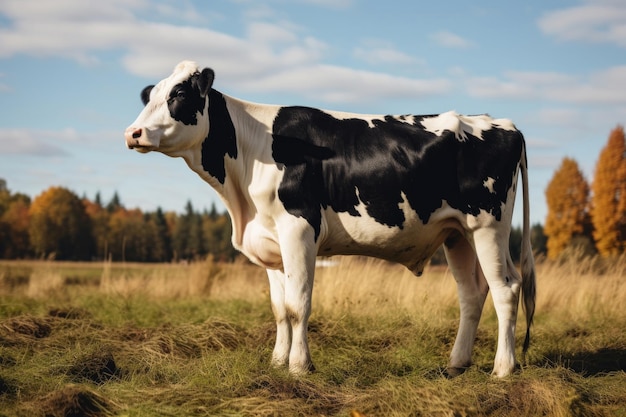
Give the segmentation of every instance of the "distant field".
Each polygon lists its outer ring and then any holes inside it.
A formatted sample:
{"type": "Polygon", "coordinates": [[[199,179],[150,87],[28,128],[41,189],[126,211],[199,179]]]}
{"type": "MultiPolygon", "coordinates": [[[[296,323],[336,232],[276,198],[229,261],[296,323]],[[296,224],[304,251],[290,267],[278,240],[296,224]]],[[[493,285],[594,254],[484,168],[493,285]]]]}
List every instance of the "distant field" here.
{"type": "MultiPolygon", "coordinates": [[[[528,362],[519,372],[501,381],[489,376],[495,352],[496,318],[490,299],[486,305],[476,341],[474,366],[457,378],[447,379],[443,373],[456,333],[459,315],[454,280],[445,268],[431,268],[419,279],[400,267],[370,259],[340,258],[331,266],[318,268],[309,336],[316,373],[298,380],[269,366],[275,331],[264,270],[245,264],[219,264],[209,261],[182,265],[22,262],[0,262],[0,416],[37,416],[113,415],[128,416],[350,416],[355,410],[366,416],[626,416],[626,260],[607,265],[597,260],[570,261],[560,265],[543,263],[538,268],[538,304],[528,362]]],[[[518,339],[522,338],[526,327],[520,312],[518,339]]]]}

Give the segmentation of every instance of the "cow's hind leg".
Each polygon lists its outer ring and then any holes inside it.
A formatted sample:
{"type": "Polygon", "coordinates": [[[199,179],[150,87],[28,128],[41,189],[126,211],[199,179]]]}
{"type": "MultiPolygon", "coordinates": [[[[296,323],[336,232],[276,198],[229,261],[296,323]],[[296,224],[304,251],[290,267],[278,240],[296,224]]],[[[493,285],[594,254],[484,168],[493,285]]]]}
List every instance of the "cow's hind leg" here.
{"type": "Polygon", "coordinates": [[[291,347],[291,325],[288,318],[285,303],[285,277],[283,272],[278,270],[273,270],[267,269],[270,286],[270,293],[272,309],[276,322],[277,333],[276,336],[276,341],[272,356],[272,365],[278,367],[288,365],[289,356],[291,347]]]}
{"type": "Polygon", "coordinates": [[[479,263],[490,289],[498,321],[498,337],[496,353],[492,375],[499,377],[503,377],[513,373],[515,366],[515,334],[521,279],[513,265],[508,248],[508,230],[500,230],[496,228],[482,228],[474,231],[474,240],[479,263]]]}
{"type": "Polygon", "coordinates": [[[460,374],[471,365],[472,351],[479,322],[488,290],[487,283],[478,263],[474,249],[466,239],[459,233],[454,233],[445,242],[444,248],[448,264],[453,274],[457,284],[460,308],[460,321],[457,336],[451,354],[448,369],[448,375],[455,376],[460,374]]]}

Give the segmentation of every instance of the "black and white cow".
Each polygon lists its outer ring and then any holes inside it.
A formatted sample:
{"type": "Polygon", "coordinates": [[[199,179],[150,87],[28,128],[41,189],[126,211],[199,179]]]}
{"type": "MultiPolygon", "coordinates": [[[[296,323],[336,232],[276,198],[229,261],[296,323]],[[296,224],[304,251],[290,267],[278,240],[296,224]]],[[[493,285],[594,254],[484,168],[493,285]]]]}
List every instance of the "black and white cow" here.
{"type": "Polygon", "coordinates": [[[487,293],[490,289],[498,319],[498,339],[493,374],[499,378],[510,374],[515,368],[515,334],[520,288],[528,326],[524,346],[526,352],[535,305],[535,283],[534,262],[530,246],[527,165],[524,137],[508,119],[493,119],[487,115],[463,116],[452,112],[426,116],[364,115],[302,107],[259,104],[235,99],[213,89],[214,71],[186,61],[177,65],[172,75],[140,93],[146,107],[125,133],[127,147],[141,152],[158,151],[173,157],[182,157],[190,167],[217,191],[232,218],[232,244],[252,261],[268,270],[273,310],[277,325],[277,337],[272,359],[275,366],[288,365],[291,373],[300,374],[313,370],[307,338],[316,255],[356,254],[372,256],[403,264],[419,277],[432,254],[443,244],[449,265],[457,283],[461,311],[459,331],[450,356],[449,371],[457,374],[470,365],[473,343],[487,293]],[[523,236],[521,276],[511,260],[508,243],[519,171],[523,186],[523,236]]]}

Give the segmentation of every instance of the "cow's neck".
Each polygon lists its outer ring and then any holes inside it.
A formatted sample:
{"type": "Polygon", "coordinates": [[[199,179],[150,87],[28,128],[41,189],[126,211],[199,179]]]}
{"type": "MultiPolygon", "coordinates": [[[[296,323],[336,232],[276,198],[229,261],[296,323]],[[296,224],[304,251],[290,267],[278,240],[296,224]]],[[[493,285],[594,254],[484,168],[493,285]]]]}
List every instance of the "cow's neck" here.
{"type": "Polygon", "coordinates": [[[252,180],[253,168],[257,164],[273,163],[271,156],[271,125],[276,114],[278,106],[251,103],[233,98],[212,90],[209,100],[210,104],[208,113],[209,121],[209,133],[206,139],[184,157],[189,167],[214,188],[219,195],[230,215],[233,227],[233,243],[238,247],[241,243],[246,225],[254,216],[256,211],[248,190],[252,180]]]}

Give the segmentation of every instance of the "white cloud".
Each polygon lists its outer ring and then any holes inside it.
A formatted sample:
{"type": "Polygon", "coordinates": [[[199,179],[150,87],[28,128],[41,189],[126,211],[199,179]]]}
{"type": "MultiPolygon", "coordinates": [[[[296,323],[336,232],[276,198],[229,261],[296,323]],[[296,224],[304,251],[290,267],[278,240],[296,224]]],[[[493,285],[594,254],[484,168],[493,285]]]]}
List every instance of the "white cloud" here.
{"type": "Polygon", "coordinates": [[[420,63],[417,59],[410,55],[396,49],[391,43],[379,40],[365,40],[362,46],[355,48],[353,52],[354,57],[371,65],[385,64],[406,65],[420,63]]]}
{"type": "Polygon", "coordinates": [[[462,37],[449,31],[439,31],[429,36],[436,43],[441,46],[451,48],[466,48],[474,46],[473,42],[462,37]]]}
{"type": "Polygon", "coordinates": [[[383,98],[403,98],[420,97],[438,94],[448,91],[451,87],[450,83],[445,79],[435,79],[421,80],[347,68],[329,65],[317,65],[297,68],[292,68],[288,71],[269,74],[261,80],[250,80],[246,86],[249,90],[260,91],[276,91],[287,92],[298,91],[309,96],[314,96],[330,102],[358,102],[383,98]]]}
{"type": "Polygon", "coordinates": [[[559,107],[557,108],[542,108],[537,111],[534,116],[535,121],[545,126],[554,126],[556,125],[574,127],[580,126],[586,119],[579,108],[567,108],[559,107]]]}
{"type": "Polygon", "coordinates": [[[543,15],[538,21],[538,25],[542,32],[562,41],[572,41],[593,42],[612,43],[622,47],[626,47],[626,3],[621,0],[587,0],[582,4],[563,9],[551,11],[543,15]]]}
{"type": "Polygon", "coordinates": [[[70,155],[62,146],[56,145],[57,139],[68,140],[75,136],[73,131],[62,131],[58,132],[26,129],[5,129],[0,129],[0,154],[7,155],[24,155],[46,157],[66,157],[70,155]]]}
{"type": "Polygon", "coordinates": [[[318,6],[336,9],[343,9],[351,7],[355,2],[355,0],[299,0],[303,3],[306,3],[318,6]]]}
{"type": "MultiPolygon", "coordinates": [[[[99,3],[95,6],[79,0],[60,0],[56,2],[46,2],[40,7],[32,0],[8,0],[0,4],[0,12],[11,19],[11,23],[0,30],[0,57],[7,57],[19,53],[40,56],[59,56],[73,59],[84,64],[97,65],[101,51],[122,51],[122,64],[133,74],[153,78],[162,78],[168,74],[179,60],[190,59],[215,69],[220,85],[236,85],[238,90],[242,89],[310,94],[315,93],[329,101],[357,101],[362,94],[374,100],[378,97],[416,97],[446,91],[449,85],[443,79],[417,79],[397,77],[386,74],[325,65],[324,60],[328,47],[324,42],[302,33],[299,27],[284,21],[273,22],[271,12],[253,20],[248,14],[242,37],[226,34],[201,25],[165,23],[155,19],[163,9],[154,6],[172,7],[169,3],[134,0],[113,0],[99,3]]],[[[388,62],[411,62],[410,56],[389,48],[380,48],[368,57],[388,62]]],[[[188,20],[193,20],[194,9],[187,9],[188,20]]],[[[350,6],[349,0],[340,5],[350,6]]],[[[330,5],[327,1],[315,4],[330,5]]]]}
{"type": "Polygon", "coordinates": [[[554,72],[530,72],[508,71],[502,78],[494,77],[470,77],[467,82],[467,92],[474,97],[491,98],[537,99],[555,102],[578,104],[615,104],[622,105],[626,104],[626,95],[622,93],[626,90],[626,65],[612,67],[594,72],[583,76],[574,76],[569,74],[554,72]]]}

